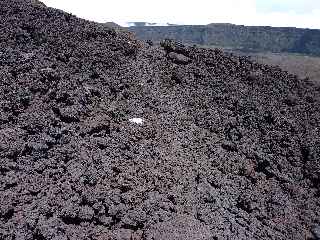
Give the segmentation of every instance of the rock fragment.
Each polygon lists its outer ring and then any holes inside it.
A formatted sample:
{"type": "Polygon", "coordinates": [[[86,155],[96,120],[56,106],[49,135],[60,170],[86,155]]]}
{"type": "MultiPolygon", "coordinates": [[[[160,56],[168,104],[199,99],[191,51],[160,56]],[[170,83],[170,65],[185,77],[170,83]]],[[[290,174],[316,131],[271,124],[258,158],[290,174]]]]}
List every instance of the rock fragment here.
{"type": "Polygon", "coordinates": [[[319,240],[320,238],[320,225],[317,225],[313,226],[313,227],[311,231],[315,240],[319,240]]]}
{"type": "Polygon", "coordinates": [[[190,58],[187,57],[182,54],[179,54],[174,52],[170,52],[168,55],[169,59],[171,59],[174,63],[181,64],[187,64],[191,61],[190,58]]]}

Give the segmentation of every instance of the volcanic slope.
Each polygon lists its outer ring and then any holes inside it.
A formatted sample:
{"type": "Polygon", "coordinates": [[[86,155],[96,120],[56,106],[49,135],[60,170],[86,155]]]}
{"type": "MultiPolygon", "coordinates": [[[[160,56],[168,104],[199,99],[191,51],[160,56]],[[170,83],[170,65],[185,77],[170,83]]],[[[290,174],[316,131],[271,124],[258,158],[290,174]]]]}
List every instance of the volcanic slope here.
{"type": "Polygon", "coordinates": [[[89,22],[30,1],[14,0],[0,0],[0,239],[9,240],[70,240],[141,239],[149,240],[176,239],[320,239],[320,191],[319,104],[320,88],[274,67],[263,65],[219,51],[189,47],[167,40],[158,47],[135,40],[129,33],[112,29],[106,25],[89,22]]]}

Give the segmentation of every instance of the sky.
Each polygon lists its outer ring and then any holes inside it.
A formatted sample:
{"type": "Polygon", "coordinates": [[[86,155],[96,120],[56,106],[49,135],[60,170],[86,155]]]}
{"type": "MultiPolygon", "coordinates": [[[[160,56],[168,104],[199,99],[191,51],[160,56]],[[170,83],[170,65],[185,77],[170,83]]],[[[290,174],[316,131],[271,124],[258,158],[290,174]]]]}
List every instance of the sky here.
{"type": "Polygon", "coordinates": [[[88,1],[82,0],[42,0],[47,6],[57,8],[68,12],[82,18],[98,22],[114,22],[124,26],[128,22],[145,22],[198,25],[198,24],[221,23],[229,23],[245,25],[258,26],[293,27],[309,28],[320,29],[320,0],[134,0],[92,0],[88,1]]]}

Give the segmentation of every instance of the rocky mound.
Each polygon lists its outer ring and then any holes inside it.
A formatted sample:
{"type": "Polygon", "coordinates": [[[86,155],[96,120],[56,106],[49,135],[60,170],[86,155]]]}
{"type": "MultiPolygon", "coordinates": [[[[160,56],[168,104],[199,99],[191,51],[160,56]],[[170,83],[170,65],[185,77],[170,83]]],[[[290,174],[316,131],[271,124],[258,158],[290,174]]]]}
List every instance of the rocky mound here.
{"type": "Polygon", "coordinates": [[[22,0],[1,0],[0,6],[0,240],[84,239],[96,240],[111,239],[319,239],[320,207],[319,88],[288,73],[216,50],[209,50],[187,47],[167,40],[159,47],[137,41],[129,34],[112,29],[105,25],[85,21],[60,11],[22,0]]]}

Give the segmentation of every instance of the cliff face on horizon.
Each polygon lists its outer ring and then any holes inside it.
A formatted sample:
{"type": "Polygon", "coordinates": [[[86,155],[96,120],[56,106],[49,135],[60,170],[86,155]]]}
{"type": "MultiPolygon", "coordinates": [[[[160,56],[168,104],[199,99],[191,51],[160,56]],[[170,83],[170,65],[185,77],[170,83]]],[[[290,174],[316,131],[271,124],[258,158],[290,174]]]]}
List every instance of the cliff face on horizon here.
{"type": "Polygon", "coordinates": [[[151,40],[156,42],[167,38],[176,40],[188,44],[217,47],[230,48],[247,52],[275,52],[279,53],[283,52],[305,54],[309,55],[320,56],[320,30],[292,28],[256,27],[251,27],[239,25],[227,24],[208,24],[210,25],[196,26],[152,26],[140,27],[142,26],[128,27],[129,31],[134,32],[139,39],[146,40],[151,40]]]}

